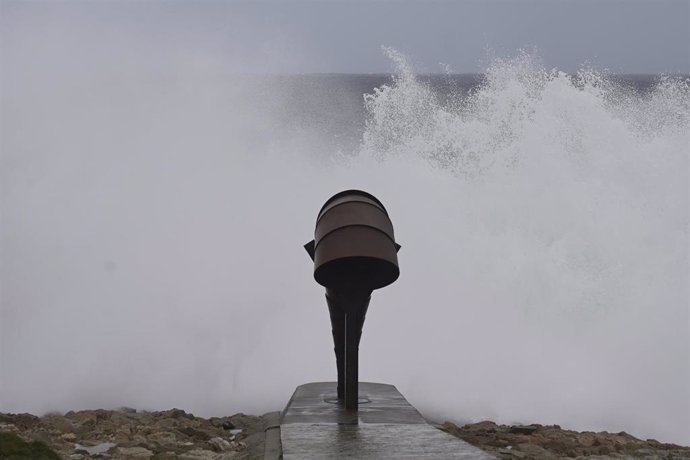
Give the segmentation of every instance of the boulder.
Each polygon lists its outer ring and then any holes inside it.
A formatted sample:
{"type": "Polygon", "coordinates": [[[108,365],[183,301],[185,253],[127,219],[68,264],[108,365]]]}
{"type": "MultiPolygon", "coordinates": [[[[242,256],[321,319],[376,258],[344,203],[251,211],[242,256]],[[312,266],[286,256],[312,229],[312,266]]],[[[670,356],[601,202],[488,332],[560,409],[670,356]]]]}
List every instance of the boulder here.
{"type": "Polygon", "coordinates": [[[153,452],[145,448],[141,447],[119,447],[115,450],[115,454],[121,458],[151,458],[154,454],[153,452]]]}
{"type": "Polygon", "coordinates": [[[215,437],[208,440],[208,444],[212,447],[214,451],[218,452],[222,452],[227,451],[231,449],[231,444],[227,441],[219,437],[215,437]]]}

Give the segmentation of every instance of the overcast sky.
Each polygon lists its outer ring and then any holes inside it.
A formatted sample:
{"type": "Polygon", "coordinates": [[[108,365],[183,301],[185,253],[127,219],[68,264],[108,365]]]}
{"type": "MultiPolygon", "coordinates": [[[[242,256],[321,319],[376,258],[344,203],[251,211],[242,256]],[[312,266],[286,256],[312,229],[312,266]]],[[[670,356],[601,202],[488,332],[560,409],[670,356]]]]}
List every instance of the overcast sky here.
{"type": "Polygon", "coordinates": [[[164,69],[169,65],[196,68],[218,67],[239,72],[299,73],[322,72],[389,72],[392,66],[380,51],[381,45],[392,46],[410,57],[419,72],[440,72],[442,62],[458,73],[482,71],[492,56],[511,56],[520,48],[536,49],[546,65],[572,72],[584,64],[618,73],[690,72],[689,0],[614,1],[544,0],[426,2],[329,2],[231,2],[16,2],[1,0],[2,9],[3,66],[17,59],[25,65],[44,64],[47,56],[52,65],[81,63],[86,67],[95,63],[118,65],[147,65],[164,69]]]}

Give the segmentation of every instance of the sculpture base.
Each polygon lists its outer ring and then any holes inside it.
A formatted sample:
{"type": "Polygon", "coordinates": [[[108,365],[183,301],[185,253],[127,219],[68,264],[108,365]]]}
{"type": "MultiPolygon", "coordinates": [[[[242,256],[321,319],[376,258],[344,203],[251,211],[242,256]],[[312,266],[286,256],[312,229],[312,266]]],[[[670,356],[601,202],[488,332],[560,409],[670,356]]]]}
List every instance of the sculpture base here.
{"type": "Polygon", "coordinates": [[[370,402],[359,405],[359,412],[347,412],[343,405],[329,403],[336,394],[336,382],[320,382],[301,385],[297,388],[282,415],[281,424],[281,435],[283,460],[302,460],[332,458],[347,459],[378,459],[382,458],[411,459],[494,459],[489,454],[428,424],[421,415],[392,385],[359,382],[359,397],[370,402]]]}

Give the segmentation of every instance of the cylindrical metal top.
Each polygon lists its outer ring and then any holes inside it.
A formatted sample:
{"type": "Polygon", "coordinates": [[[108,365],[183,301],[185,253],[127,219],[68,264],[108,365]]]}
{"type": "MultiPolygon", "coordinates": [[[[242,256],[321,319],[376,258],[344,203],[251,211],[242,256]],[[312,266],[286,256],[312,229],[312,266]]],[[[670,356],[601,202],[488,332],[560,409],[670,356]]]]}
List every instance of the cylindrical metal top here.
{"type": "Polygon", "coordinates": [[[395,241],[393,227],[385,207],[377,198],[370,194],[359,190],[346,190],[331,197],[322,207],[317,218],[314,241],[306,246],[314,261],[314,277],[318,283],[328,288],[361,291],[378,289],[394,282],[399,276],[397,252],[400,247],[395,241]]]}

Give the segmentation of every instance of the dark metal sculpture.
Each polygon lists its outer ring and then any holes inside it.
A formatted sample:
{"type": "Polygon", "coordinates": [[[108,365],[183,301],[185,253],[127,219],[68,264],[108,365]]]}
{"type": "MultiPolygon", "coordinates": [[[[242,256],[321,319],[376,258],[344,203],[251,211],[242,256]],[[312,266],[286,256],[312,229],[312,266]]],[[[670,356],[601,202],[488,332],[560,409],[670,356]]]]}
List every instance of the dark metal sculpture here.
{"type": "Polygon", "coordinates": [[[317,218],[314,240],[306,244],[305,248],[314,262],[314,279],[326,289],[326,298],[330,314],[338,375],[337,396],[340,401],[344,400],[346,409],[356,411],[358,407],[358,351],[362,330],[372,291],[393,283],[399,276],[397,253],[401,246],[395,242],[392,223],[382,203],[372,195],[358,190],[347,190],[334,195],[322,207],[317,218]]]}

